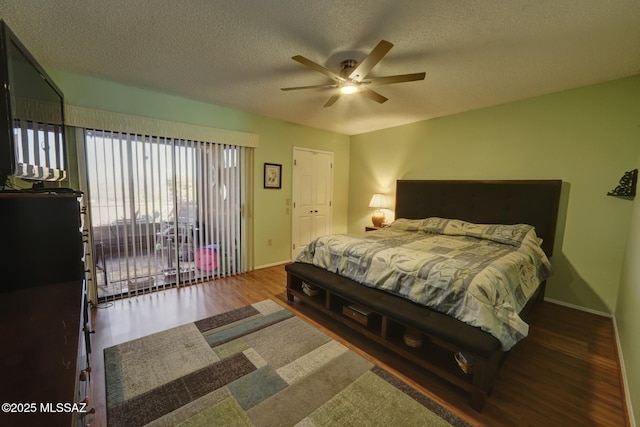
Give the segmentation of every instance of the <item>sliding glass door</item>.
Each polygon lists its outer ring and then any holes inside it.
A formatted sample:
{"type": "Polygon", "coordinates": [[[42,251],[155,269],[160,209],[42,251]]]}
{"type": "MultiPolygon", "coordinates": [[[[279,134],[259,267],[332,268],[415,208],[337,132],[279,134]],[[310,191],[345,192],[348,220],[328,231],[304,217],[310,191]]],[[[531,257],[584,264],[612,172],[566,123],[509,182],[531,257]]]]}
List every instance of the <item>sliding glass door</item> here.
{"type": "Polygon", "coordinates": [[[245,147],[103,131],[85,130],[85,147],[90,219],[91,223],[95,280],[99,299],[136,295],[169,286],[176,286],[245,271],[243,236],[245,232],[242,212],[245,183],[243,172],[246,157],[245,147]]]}

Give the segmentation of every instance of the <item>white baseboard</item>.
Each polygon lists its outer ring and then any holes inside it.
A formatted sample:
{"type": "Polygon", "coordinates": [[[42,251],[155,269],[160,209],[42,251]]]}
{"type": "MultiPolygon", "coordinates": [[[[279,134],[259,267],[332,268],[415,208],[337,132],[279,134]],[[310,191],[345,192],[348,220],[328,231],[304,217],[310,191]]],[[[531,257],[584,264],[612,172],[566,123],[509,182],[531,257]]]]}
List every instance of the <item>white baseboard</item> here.
{"type": "Polygon", "coordinates": [[[614,318],[613,314],[608,313],[583,307],[578,305],[573,304],[545,297],[544,300],[551,303],[571,308],[582,311],[601,316],[609,318],[614,318]]]}
{"type": "Polygon", "coordinates": [[[632,403],[630,393],[627,377],[623,353],[621,348],[617,324],[615,317],[613,317],[614,332],[616,341],[617,348],[617,352],[619,359],[621,374],[625,396],[626,404],[627,411],[631,427],[636,427],[636,425],[632,403]]]}
{"type": "Polygon", "coordinates": [[[564,302],[548,298],[544,298],[545,301],[567,307],[612,319],[613,321],[615,343],[619,360],[627,411],[631,427],[637,427],[635,420],[627,377],[623,353],[620,344],[620,340],[617,323],[615,316],[612,314],[595,310],[564,302]]]}
{"type": "Polygon", "coordinates": [[[275,262],[277,263],[266,264],[258,266],[256,266],[252,269],[255,270],[262,269],[272,267],[286,264],[291,262],[291,260],[284,260],[286,261],[275,262]]]}

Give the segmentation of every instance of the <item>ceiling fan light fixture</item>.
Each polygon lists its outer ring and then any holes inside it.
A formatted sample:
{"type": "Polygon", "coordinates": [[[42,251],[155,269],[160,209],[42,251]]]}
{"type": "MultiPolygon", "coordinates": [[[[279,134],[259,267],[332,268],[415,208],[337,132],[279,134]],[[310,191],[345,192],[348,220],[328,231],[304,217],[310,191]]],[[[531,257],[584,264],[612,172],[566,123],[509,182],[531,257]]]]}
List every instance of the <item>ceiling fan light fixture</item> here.
{"type": "Polygon", "coordinates": [[[389,99],[368,87],[368,85],[377,86],[421,80],[425,78],[425,72],[377,77],[367,77],[369,73],[376,64],[381,61],[394,44],[382,39],[371,52],[360,62],[353,59],[343,60],[340,64],[340,72],[336,73],[300,55],[296,55],[291,58],[301,64],[330,78],[334,83],[306,86],[280,88],[284,91],[306,89],[328,89],[334,92],[322,107],[331,107],[342,95],[348,95],[358,93],[369,99],[381,104],[389,99]]]}
{"type": "Polygon", "coordinates": [[[340,91],[341,93],[346,95],[353,94],[359,91],[359,89],[357,85],[353,83],[349,82],[347,82],[340,87],[340,91]]]}

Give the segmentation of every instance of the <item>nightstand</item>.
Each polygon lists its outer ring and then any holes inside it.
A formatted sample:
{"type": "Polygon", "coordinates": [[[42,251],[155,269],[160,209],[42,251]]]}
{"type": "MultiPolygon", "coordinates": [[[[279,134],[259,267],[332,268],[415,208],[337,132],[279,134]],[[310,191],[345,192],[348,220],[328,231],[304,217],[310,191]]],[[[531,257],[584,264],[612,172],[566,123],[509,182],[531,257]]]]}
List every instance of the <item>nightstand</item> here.
{"type": "Polygon", "coordinates": [[[379,230],[385,227],[366,226],[365,227],[365,232],[379,230]]]}

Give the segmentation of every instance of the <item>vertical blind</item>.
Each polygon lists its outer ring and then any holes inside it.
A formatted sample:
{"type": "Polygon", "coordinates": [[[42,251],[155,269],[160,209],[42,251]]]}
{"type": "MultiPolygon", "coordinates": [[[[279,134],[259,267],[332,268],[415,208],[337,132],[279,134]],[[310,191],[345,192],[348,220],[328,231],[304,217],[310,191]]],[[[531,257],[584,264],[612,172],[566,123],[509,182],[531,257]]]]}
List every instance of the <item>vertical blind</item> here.
{"type": "Polygon", "coordinates": [[[251,170],[252,148],[241,146],[100,130],[84,130],[88,202],[92,235],[95,292],[100,300],[139,294],[247,271],[246,252],[247,221],[245,207],[248,193],[246,172],[251,170]]]}

